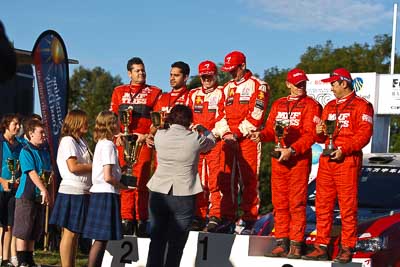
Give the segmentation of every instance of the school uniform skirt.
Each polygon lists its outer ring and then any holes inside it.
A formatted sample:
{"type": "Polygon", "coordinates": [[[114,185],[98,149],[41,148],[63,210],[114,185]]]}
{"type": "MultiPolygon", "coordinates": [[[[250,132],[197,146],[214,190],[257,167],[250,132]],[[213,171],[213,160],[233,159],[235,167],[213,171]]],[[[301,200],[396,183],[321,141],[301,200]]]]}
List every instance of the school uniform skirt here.
{"type": "Polygon", "coordinates": [[[54,224],[73,232],[78,233],[82,233],[87,215],[89,203],[90,194],[78,194],[80,195],[70,194],[58,193],[56,199],[49,223],[50,224],[54,224]]]}
{"type": "Polygon", "coordinates": [[[122,228],[120,208],[120,197],[118,194],[110,193],[92,193],[90,197],[88,213],[83,232],[83,237],[91,239],[100,240],[119,240],[123,238],[122,233],[122,228]]]}

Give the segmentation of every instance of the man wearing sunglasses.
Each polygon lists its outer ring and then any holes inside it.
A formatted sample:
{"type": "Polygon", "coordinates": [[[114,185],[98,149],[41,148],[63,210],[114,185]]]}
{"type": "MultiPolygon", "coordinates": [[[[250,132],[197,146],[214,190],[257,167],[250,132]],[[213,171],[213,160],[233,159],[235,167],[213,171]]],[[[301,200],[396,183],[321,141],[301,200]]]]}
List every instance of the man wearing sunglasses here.
{"type": "Polygon", "coordinates": [[[321,81],[331,84],[331,90],[336,98],[328,103],[323,110],[320,124],[316,125],[316,132],[321,143],[329,144],[328,132],[333,140],[333,150],[325,156],[321,154],[316,182],[316,205],[317,235],[314,250],[301,258],[308,260],[328,260],[327,247],[330,241],[335,201],[337,197],[340,210],[342,224],[341,235],[341,248],[334,262],[347,263],[352,260],[352,252],[357,242],[357,229],[358,179],[362,163],[362,148],[369,143],[373,130],[373,105],[363,98],[356,95],[352,85],[352,78],[349,71],[343,68],[334,70],[330,77],[321,81]],[[333,123],[335,127],[333,132],[327,129],[328,122],[333,123]]]}

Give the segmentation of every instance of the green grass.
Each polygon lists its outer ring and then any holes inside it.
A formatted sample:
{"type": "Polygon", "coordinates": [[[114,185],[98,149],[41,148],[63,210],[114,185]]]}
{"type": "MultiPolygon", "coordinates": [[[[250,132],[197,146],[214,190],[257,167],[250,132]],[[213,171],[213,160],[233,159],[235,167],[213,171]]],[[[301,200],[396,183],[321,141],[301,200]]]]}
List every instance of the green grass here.
{"type": "MultiPolygon", "coordinates": [[[[61,266],[60,256],[58,251],[51,251],[35,250],[34,255],[35,262],[38,264],[45,265],[57,266],[61,266]]],[[[83,267],[87,266],[88,257],[89,256],[81,253],[78,253],[76,261],[76,267],[83,267]]]]}

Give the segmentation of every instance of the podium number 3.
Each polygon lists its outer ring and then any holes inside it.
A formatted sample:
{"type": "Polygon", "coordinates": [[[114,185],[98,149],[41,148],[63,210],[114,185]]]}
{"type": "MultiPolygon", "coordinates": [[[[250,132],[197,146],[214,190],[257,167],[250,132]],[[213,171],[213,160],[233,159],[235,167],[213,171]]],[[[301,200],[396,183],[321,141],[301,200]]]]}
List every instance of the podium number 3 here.
{"type": "Polygon", "coordinates": [[[207,260],[207,256],[208,244],[208,236],[206,236],[201,240],[198,242],[203,245],[203,251],[202,260],[207,260]]]}

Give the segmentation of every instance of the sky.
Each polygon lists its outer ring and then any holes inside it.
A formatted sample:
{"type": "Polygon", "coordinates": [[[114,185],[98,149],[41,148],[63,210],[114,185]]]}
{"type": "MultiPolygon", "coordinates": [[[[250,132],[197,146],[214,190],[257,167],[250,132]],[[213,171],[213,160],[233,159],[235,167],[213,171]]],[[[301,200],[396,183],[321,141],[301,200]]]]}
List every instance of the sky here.
{"type": "MultiPolygon", "coordinates": [[[[191,68],[191,75],[197,75],[197,65],[204,60],[211,60],[217,63],[222,63],[225,55],[234,50],[242,51],[247,56],[247,68],[263,77],[264,70],[272,67],[285,68],[293,68],[300,60],[300,56],[306,52],[307,48],[325,44],[327,40],[332,40],[334,47],[348,46],[356,43],[374,44],[374,36],[381,34],[392,35],[393,1],[383,0],[216,0],[189,1],[191,0],[147,1],[124,0],[120,1],[70,0],[66,1],[30,0],[3,0],[0,7],[0,19],[5,26],[8,37],[13,41],[16,48],[31,50],[37,37],[45,30],[50,29],[57,31],[64,39],[69,57],[79,60],[79,64],[87,68],[101,67],[113,75],[120,75],[124,83],[128,83],[126,64],[129,58],[136,56],[141,57],[145,62],[147,74],[147,83],[157,86],[169,92],[169,73],[171,64],[179,60],[187,62],[191,68]]],[[[71,75],[78,65],[70,65],[71,75]]]]}

